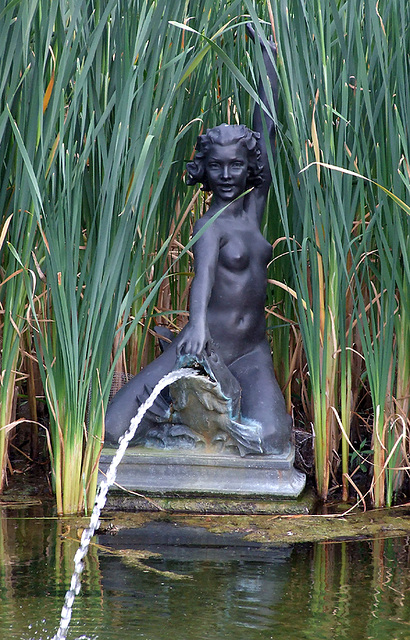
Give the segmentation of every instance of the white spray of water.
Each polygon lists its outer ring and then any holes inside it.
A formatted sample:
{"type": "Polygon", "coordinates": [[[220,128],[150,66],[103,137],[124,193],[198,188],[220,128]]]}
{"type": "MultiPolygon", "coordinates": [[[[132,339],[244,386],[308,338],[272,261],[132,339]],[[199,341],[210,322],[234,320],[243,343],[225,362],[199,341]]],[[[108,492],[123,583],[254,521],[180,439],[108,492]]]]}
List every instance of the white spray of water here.
{"type": "Polygon", "coordinates": [[[168,374],[159,381],[146,401],[140,406],[136,415],[131,421],[129,429],[119,440],[119,446],[106,474],[106,478],[102,480],[99,486],[89,525],[83,532],[79,548],[74,556],[74,569],[69,590],[66,592],[64,604],[62,608],[59,628],[52,640],[65,640],[70,622],[74,600],[81,588],[81,576],[84,566],[83,561],[88,551],[89,544],[99,524],[99,519],[101,511],[105,505],[107,493],[109,489],[115,481],[118,466],[145,413],[153,404],[156,398],[163,389],[177,380],[184,377],[192,377],[199,374],[191,369],[181,369],[168,374]]]}

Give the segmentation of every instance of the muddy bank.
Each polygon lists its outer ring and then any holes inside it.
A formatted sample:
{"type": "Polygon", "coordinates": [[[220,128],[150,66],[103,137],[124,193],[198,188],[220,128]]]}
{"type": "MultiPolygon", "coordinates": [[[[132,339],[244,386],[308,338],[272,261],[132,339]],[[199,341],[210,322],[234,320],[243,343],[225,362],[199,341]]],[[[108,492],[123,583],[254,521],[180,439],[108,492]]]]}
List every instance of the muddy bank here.
{"type": "MultiPolygon", "coordinates": [[[[319,513],[313,494],[306,494],[303,501],[292,507],[292,501],[285,502],[286,509],[280,513],[265,513],[265,515],[241,514],[237,515],[221,514],[199,514],[179,513],[175,506],[170,510],[159,504],[156,511],[136,513],[104,510],[101,521],[101,529],[114,535],[118,530],[138,528],[155,521],[172,522],[182,527],[201,527],[215,534],[238,534],[248,541],[269,544],[288,542],[341,541],[346,540],[383,538],[410,535],[410,503],[390,509],[362,511],[359,507],[337,503],[326,505],[327,514],[319,513]]],[[[16,474],[9,486],[0,498],[0,512],[5,516],[15,517],[56,518],[54,510],[54,501],[49,486],[44,477],[31,478],[32,482],[27,482],[27,476],[16,474]]],[[[83,529],[88,525],[89,517],[65,517],[60,519],[66,526],[61,528],[69,533],[70,537],[80,537],[83,529]]],[[[258,510],[258,503],[253,506],[258,510]]]]}
{"type": "Polygon", "coordinates": [[[288,542],[339,541],[357,539],[371,539],[410,535],[410,503],[409,505],[387,510],[376,510],[364,512],[356,511],[343,516],[349,507],[345,505],[338,505],[338,510],[344,509],[342,513],[325,515],[289,515],[255,516],[201,515],[197,516],[158,514],[104,514],[102,528],[114,531],[123,528],[134,528],[156,520],[170,521],[181,526],[202,527],[213,533],[242,535],[244,540],[269,544],[288,542]]]}

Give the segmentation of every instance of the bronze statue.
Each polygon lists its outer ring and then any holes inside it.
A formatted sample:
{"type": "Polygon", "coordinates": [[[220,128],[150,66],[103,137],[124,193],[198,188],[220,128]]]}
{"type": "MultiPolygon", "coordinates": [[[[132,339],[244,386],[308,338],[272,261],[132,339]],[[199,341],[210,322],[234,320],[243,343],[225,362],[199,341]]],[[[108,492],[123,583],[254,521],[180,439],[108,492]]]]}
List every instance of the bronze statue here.
{"type": "MultiPolygon", "coordinates": [[[[108,406],[106,418],[106,439],[113,443],[125,432],[138,407],[161,377],[177,366],[200,364],[212,382],[220,384],[223,397],[227,398],[230,427],[225,426],[225,431],[237,443],[242,454],[255,453],[286,455],[290,448],[291,417],[287,414],[283,397],[275,377],[270,349],[266,337],[265,305],[268,264],[272,255],[272,245],[263,237],[260,228],[271,180],[266,143],[267,139],[274,152],[275,126],[273,121],[256,104],[252,131],[243,125],[220,125],[199,136],[193,161],[188,163],[188,184],[203,183],[203,189],[213,193],[210,208],[195,225],[194,234],[198,233],[217,212],[222,211],[197,240],[194,246],[195,276],[190,290],[189,322],[162,354],[120,390],[108,406]]],[[[155,422],[170,421],[170,397],[165,394],[138,431],[140,438],[155,422]]],[[[277,95],[277,79],[271,57],[276,55],[275,45],[269,40],[270,54],[261,40],[263,56],[274,99],[277,95]]],[[[266,102],[265,89],[260,81],[259,94],[261,102],[266,102]]],[[[173,392],[173,406],[178,406],[178,388],[173,392]]],[[[248,32],[254,41],[254,29],[248,25],[248,32]]],[[[177,412],[180,421],[182,411],[177,412]]]]}

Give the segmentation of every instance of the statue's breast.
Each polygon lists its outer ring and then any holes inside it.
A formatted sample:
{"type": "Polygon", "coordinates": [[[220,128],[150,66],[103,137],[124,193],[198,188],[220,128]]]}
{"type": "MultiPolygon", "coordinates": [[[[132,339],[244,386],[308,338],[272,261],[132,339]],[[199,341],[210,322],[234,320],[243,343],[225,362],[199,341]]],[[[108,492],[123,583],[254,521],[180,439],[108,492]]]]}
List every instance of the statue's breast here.
{"type": "Polygon", "coordinates": [[[252,261],[266,265],[272,259],[272,246],[263,236],[259,231],[255,232],[250,231],[227,238],[220,248],[219,258],[221,265],[231,271],[242,271],[247,269],[252,261]]]}
{"type": "Polygon", "coordinates": [[[230,238],[221,246],[219,258],[222,265],[229,270],[236,271],[240,271],[248,269],[251,257],[251,253],[247,245],[241,237],[235,236],[234,238],[230,238]]]}

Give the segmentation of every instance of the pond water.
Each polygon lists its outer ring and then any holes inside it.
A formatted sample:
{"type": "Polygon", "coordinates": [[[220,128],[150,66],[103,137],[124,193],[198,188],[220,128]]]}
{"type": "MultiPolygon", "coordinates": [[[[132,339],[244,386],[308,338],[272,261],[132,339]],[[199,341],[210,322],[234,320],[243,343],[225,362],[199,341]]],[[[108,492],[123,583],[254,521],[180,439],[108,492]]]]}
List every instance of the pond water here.
{"type": "MultiPolygon", "coordinates": [[[[218,535],[196,526],[186,527],[180,520],[148,517],[139,529],[120,530],[117,535],[99,535],[93,541],[83,574],[81,594],[76,598],[68,639],[99,640],[196,640],[208,638],[214,640],[277,640],[302,639],[389,640],[410,638],[410,547],[408,538],[380,539],[370,541],[269,546],[245,541],[240,535],[218,535]]],[[[0,638],[24,640],[52,638],[58,626],[62,603],[71,578],[73,557],[78,546],[78,530],[66,521],[40,517],[40,512],[22,513],[3,509],[0,527],[0,638]]]]}

